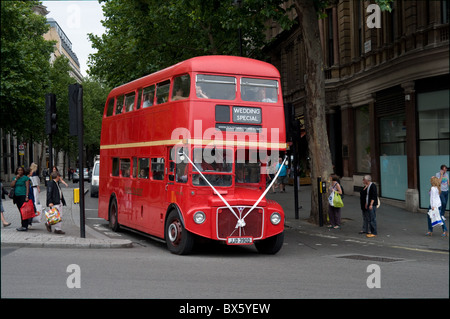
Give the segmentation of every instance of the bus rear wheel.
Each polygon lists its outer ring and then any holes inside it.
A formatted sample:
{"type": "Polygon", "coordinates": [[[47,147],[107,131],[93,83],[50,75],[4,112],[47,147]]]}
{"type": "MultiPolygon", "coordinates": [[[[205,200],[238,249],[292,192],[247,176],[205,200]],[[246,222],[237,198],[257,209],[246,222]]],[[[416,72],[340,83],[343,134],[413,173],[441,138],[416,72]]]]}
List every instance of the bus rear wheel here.
{"type": "Polygon", "coordinates": [[[194,241],[194,237],[190,232],[185,229],[181,221],[177,212],[173,210],[169,213],[166,223],[165,228],[165,238],[167,246],[170,252],[175,254],[182,255],[189,254],[193,247],[194,241]]]}
{"type": "Polygon", "coordinates": [[[115,198],[114,197],[111,201],[109,208],[109,227],[115,232],[119,231],[118,214],[118,207],[117,202],[115,198]]]}
{"type": "Polygon", "coordinates": [[[255,246],[259,253],[268,254],[275,254],[280,250],[283,245],[284,239],[284,232],[281,233],[263,240],[255,241],[255,246]]]}

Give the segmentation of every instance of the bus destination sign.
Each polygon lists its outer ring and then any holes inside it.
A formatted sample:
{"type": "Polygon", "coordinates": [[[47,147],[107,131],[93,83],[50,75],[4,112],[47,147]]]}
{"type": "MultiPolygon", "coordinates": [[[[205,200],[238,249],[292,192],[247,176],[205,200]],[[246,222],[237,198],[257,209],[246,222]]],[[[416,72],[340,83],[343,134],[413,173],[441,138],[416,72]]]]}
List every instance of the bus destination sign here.
{"type": "Polygon", "coordinates": [[[261,108],[255,107],[247,107],[233,106],[232,114],[234,123],[260,124],[262,123],[262,115],[261,108]]]}

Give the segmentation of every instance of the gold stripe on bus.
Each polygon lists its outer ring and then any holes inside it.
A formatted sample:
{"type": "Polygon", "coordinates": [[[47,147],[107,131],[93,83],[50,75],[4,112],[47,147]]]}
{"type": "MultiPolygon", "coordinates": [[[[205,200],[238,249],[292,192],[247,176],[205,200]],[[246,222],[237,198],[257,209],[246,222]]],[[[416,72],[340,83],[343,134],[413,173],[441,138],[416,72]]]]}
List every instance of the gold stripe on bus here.
{"type": "Polygon", "coordinates": [[[183,140],[166,140],[154,141],[131,143],[117,144],[103,145],[99,148],[103,150],[114,149],[131,148],[142,147],[157,146],[170,145],[181,144],[202,145],[209,146],[213,145],[218,146],[233,146],[254,147],[272,149],[286,149],[286,143],[272,143],[249,141],[240,141],[214,140],[192,139],[187,139],[183,140]]]}

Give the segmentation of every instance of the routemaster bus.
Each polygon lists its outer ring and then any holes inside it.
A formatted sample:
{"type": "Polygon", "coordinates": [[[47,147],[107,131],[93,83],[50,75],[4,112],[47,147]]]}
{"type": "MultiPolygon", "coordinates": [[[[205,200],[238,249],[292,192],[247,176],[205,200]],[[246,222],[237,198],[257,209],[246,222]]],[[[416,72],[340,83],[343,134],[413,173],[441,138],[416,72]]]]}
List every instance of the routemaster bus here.
{"type": "Polygon", "coordinates": [[[188,254],[192,249],[196,238],[202,237],[232,245],[254,245],[259,252],[273,254],[278,252],[283,245],[284,233],[284,211],[278,203],[265,197],[268,189],[268,172],[272,163],[278,162],[279,156],[286,150],[284,112],[279,71],[271,64],[247,58],[228,56],[204,56],[193,58],[115,88],[109,94],[106,101],[102,124],[100,155],[99,200],[98,216],[107,220],[115,232],[121,227],[130,228],[164,240],[172,254],[188,254]]]}

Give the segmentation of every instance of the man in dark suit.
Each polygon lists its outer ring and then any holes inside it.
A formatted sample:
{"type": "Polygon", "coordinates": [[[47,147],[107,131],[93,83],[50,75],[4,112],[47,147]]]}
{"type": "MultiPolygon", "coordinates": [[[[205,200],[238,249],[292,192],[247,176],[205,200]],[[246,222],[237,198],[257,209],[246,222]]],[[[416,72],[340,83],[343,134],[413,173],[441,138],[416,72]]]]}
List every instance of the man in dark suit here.
{"type": "MultiPolygon", "coordinates": [[[[60,178],[60,174],[55,171],[50,174],[52,180],[48,183],[47,190],[47,200],[46,205],[51,208],[56,207],[62,216],[62,209],[66,204],[63,194],[59,185],[60,178]]],[[[62,224],[61,226],[62,222],[59,222],[54,225],[56,234],[66,234],[61,230],[62,224]]],[[[51,232],[51,226],[46,222],[46,227],[49,232],[51,232]]]]}

